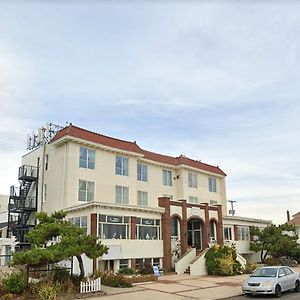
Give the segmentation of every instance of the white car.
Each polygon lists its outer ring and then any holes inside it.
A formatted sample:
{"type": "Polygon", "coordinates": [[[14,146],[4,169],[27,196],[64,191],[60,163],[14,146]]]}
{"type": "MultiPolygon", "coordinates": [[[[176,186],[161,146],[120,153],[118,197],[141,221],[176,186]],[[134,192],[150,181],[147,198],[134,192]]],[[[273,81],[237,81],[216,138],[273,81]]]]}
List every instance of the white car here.
{"type": "Polygon", "coordinates": [[[274,294],[279,298],[284,291],[293,290],[299,293],[300,289],[300,277],[298,272],[294,272],[290,267],[284,266],[271,266],[267,267],[262,267],[255,270],[244,282],[242,286],[243,292],[248,296],[259,294],[274,294]]]}

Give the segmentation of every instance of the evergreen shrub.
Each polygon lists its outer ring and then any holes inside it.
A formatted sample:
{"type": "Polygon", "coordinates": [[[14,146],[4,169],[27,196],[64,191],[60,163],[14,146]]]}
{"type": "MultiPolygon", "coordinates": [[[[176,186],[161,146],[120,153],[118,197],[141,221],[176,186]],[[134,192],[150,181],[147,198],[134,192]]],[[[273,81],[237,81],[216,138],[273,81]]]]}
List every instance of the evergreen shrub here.
{"type": "Polygon", "coordinates": [[[242,268],[241,264],[237,260],[237,254],[235,248],[223,245],[216,244],[209,249],[205,254],[207,271],[209,275],[222,275],[229,276],[234,275],[241,274],[242,268]]]}

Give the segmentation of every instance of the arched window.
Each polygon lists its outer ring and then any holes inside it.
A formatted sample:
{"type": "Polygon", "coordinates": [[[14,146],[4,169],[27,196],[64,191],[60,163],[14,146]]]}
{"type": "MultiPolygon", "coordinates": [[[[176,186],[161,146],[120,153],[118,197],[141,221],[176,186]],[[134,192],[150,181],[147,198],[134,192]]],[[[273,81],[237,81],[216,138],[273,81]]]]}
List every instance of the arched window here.
{"type": "Polygon", "coordinates": [[[179,235],[179,221],[177,217],[175,215],[173,218],[172,216],[171,223],[171,236],[174,237],[178,237],[179,235]]]}
{"type": "Polygon", "coordinates": [[[217,241],[217,237],[216,222],[213,220],[211,220],[210,223],[210,242],[214,242],[217,241]]]}

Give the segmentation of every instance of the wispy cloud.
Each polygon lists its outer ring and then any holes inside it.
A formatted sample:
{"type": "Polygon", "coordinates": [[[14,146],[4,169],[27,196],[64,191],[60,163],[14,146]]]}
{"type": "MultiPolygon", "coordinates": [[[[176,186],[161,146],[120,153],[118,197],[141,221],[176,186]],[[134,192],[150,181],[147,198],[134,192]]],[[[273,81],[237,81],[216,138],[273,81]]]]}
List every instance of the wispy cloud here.
{"type": "Polygon", "coordinates": [[[63,124],[67,121],[92,130],[124,139],[136,140],[143,148],[171,155],[183,154],[221,167],[227,174],[227,193],[229,199],[237,200],[236,211],[247,216],[284,220],[286,208],[295,213],[299,208],[297,200],[300,193],[298,189],[300,161],[298,151],[300,144],[297,138],[300,125],[299,85],[300,65],[298,58],[300,47],[300,23],[299,12],[300,4],[295,1],[219,1],[157,2],[117,1],[101,3],[77,1],[75,5],[53,3],[41,4],[33,1],[28,4],[1,4],[0,19],[0,98],[2,106],[0,113],[0,152],[1,178],[6,178],[0,185],[0,194],[8,191],[9,182],[15,182],[17,166],[24,151],[26,135],[47,121],[63,124]]]}

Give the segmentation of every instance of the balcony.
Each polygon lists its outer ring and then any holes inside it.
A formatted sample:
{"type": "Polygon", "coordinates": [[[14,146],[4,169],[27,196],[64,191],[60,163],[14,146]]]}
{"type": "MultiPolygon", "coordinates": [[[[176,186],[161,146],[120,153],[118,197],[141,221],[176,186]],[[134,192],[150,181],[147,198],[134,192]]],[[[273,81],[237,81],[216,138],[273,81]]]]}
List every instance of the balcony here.
{"type": "Polygon", "coordinates": [[[38,178],[38,167],[28,165],[24,165],[19,168],[19,177],[18,175],[19,180],[34,181],[36,181],[38,178]]]}

